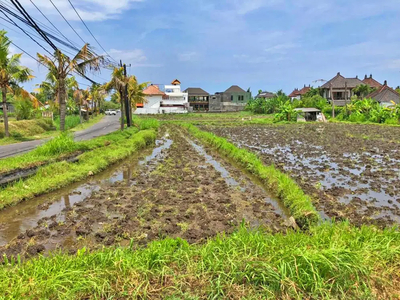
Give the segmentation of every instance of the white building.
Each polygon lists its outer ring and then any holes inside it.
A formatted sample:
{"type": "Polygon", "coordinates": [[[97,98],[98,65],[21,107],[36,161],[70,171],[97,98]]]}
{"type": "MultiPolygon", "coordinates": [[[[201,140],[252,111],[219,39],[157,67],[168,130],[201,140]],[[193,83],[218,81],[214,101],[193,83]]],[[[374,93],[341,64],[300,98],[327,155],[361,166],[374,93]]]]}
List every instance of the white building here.
{"type": "Polygon", "coordinates": [[[188,93],[182,93],[179,80],[175,80],[169,85],[164,85],[165,92],[161,91],[159,87],[152,84],[143,91],[146,96],[146,103],[142,104],[137,104],[137,108],[134,114],[151,114],[174,113],[187,113],[189,106],[188,97],[188,93]]]}

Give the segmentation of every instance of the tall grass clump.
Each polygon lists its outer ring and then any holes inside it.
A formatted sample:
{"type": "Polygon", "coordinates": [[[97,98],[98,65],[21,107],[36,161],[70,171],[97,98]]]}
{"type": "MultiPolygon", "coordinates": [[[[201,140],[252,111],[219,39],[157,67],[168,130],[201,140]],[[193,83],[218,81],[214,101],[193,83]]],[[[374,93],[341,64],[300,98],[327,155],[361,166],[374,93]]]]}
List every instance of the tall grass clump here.
{"type": "Polygon", "coordinates": [[[151,118],[146,118],[134,117],[133,120],[133,124],[141,130],[154,129],[158,128],[160,124],[159,121],[159,120],[151,118]]]}
{"type": "Polygon", "coordinates": [[[225,138],[219,137],[212,133],[202,131],[193,125],[181,123],[192,135],[216,149],[224,155],[232,159],[257,177],[268,186],[271,191],[277,196],[290,211],[293,216],[300,227],[307,227],[318,222],[321,218],[313,205],[310,197],[306,195],[296,182],[287,175],[277,169],[272,165],[266,167],[257,155],[244,149],[239,148],[226,140],[225,138]]]}
{"type": "Polygon", "coordinates": [[[40,156],[51,156],[58,155],[64,153],[71,153],[82,148],[79,144],[74,141],[73,135],[65,132],[63,132],[58,136],[52,139],[43,145],[33,150],[33,154],[40,156]]]}
{"type": "MultiPolygon", "coordinates": [[[[65,130],[68,130],[75,127],[80,124],[80,119],[79,115],[67,115],[65,119],[65,130]]],[[[57,130],[60,130],[60,120],[59,116],[57,116],[54,121],[54,122],[56,126],[57,130]]]]}
{"type": "Polygon", "coordinates": [[[167,239],[150,243],[146,248],[133,249],[133,243],[129,248],[114,247],[91,252],[84,248],[72,256],[58,252],[47,258],[39,257],[26,262],[15,260],[8,260],[0,269],[0,298],[11,299],[226,299],[395,299],[398,292],[400,245],[400,233],[395,229],[380,230],[367,226],[357,228],[345,223],[338,223],[312,227],[309,234],[291,230],[285,234],[273,234],[258,230],[250,230],[242,226],[230,236],[221,235],[209,240],[203,244],[190,245],[182,239],[167,239]]]}

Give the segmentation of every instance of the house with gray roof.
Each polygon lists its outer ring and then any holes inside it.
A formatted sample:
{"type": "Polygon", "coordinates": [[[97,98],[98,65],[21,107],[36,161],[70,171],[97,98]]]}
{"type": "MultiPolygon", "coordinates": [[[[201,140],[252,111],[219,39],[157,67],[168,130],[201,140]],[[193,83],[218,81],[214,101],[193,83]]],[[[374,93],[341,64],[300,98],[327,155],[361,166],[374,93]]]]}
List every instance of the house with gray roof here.
{"type": "Polygon", "coordinates": [[[354,88],[365,83],[358,78],[358,75],[354,78],[346,78],[339,73],[335,77],[328,81],[324,85],[320,86],[323,91],[323,97],[332,102],[333,101],[336,106],[343,106],[350,101],[351,97],[355,95],[354,91],[353,93],[354,88]]]}
{"type": "Polygon", "coordinates": [[[258,94],[255,98],[256,99],[262,98],[265,99],[270,99],[276,96],[275,95],[275,94],[271,92],[266,91],[262,91],[262,92],[258,94]]]}
{"type": "Polygon", "coordinates": [[[210,97],[209,106],[209,111],[219,112],[236,111],[242,111],[252,96],[250,90],[246,91],[237,85],[233,85],[224,92],[220,92],[215,94],[210,97]]]}
{"type": "Polygon", "coordinates": [[[398,92],[392,88],[388,86],[386,79],[384,83],[379,89],[368,95],[367,96],[366,98],[369,98],[374,99],[380,103],[380,104],[385,106],[389,106],[393,105],[393,102],[399,105],[400,101],[400,96],[398,92]]]}
{"type": "Polygon", "coordinates": [[[188,93],[189,104],[192,110],[196,112],[199,111],[208,111],[209,109],[209,93],[204,90],[200,88],[188,88],[183,92],[188,93]]]}

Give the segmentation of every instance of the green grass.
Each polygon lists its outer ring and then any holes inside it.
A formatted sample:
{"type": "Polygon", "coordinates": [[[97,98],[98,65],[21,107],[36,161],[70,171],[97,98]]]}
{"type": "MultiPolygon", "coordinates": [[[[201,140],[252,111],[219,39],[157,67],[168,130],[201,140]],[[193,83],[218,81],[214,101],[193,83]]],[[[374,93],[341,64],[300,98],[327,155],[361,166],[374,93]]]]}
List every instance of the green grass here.
{"type": "Polygon", "coordinates": [[[219,137],[212,133],[202,131],[191,124],[183,123],[181,125],[186,128],[194,136],[217,150],[222,154],[232,159],[259,179],[278,197],[289,210],[300,227],[306,227],[320,221],[320,217],[313,205],[310,197],[306,195],[296,182],[287,175],[277,169],[272,165],[266,167],[257,155],[244,149],[239,148],[226,140],[225,138],[219,137]]]}
{"type": "MultiPolygon", "coordinates": [[[[67,115],[65,118],[65,130],[68,130],[77,126],[80,124],[80,119],[79,115],[67,115]]],[[[57,116],[54,121],[57,130],[60,130],[60,120],[59,116],[57,116]]]]}
{"type": "Polygon", "coordinates": [[[398,230],[390,229],[382,231],[369,227],[356,228],[346,223],[313,226],[307,234],[291,231],[286,234],[272,234],[259,230],[251,231],[243,227],[228,237],[221,235],[201,245],[191,245],[180,239],[168,239],[153,242],[146,248],[106,248],[100,251],[90,252],[83,248],[74,256],[58,253],[48,258],[40,257],[21,263],[16,260],[7,260],[5,265],[0,268],[0,295],[7,299],[274,299],[386,299],[399,297],[399,280],[400,236],[398,230]]]}
{"type": "MultiPolygon", "coordinates": [[[[83,144],[87,149],[95,149],[79,155],[79,163],[70,163],[65,161],[52,163],[46,166],[40,168],[34,176],[23,181],[22,180],[0,190],[0,209],[10,206],[44,193],[52,191],[87,177],[91,174],[95,174],[105,169],[110,165],[126,157],[150,144],[155,141],[156,135],[155,131],[152,129],[137,132],[136,127],[121,133],[103,137],[97,139],[83,144]]],[[[43,146],[44,150],[39,148],[35,151],[43,152],[44,156],[56,154],[59,146],[69,150],[67,151],[80,149],[80,144],[68,141],[68,135],[56,142],[51,141],[51,144],[43,146]]]]}
{"type": "Polygon", "coordinates": [[[55,127],[53,123],[50,119],[37,119],[33,120],[11,121],[9,123],[9,130],[11,137],[9,138],[5,138],[4,131],[4,123],[0,123],[0,145],[8,144],[16,141],[17,142],[29,140],[34,139],[34,136],[41,135],[55,130],[55,127]]]}

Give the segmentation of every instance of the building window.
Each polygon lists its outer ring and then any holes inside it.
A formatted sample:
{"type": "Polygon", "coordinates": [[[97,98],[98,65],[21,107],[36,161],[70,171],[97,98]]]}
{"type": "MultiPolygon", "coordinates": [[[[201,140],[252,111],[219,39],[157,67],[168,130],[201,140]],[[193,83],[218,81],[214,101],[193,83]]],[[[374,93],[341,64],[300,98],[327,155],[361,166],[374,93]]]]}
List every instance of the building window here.
{"type": "Polygon", "coordinates": [[[231,95],[231,101],[233,101],[234,97],[235,96],[231,95]]]}
{"type": "Polygon", "coordinates": [[[239,95],[238,98],[239,101],[244,101],[244,95],[239,95]]]}

